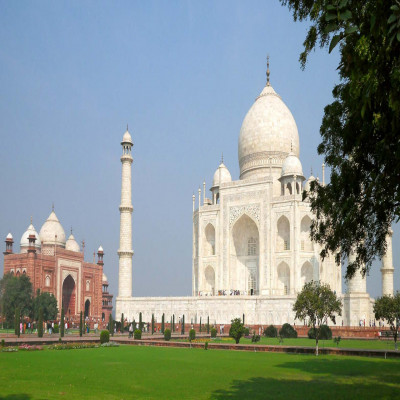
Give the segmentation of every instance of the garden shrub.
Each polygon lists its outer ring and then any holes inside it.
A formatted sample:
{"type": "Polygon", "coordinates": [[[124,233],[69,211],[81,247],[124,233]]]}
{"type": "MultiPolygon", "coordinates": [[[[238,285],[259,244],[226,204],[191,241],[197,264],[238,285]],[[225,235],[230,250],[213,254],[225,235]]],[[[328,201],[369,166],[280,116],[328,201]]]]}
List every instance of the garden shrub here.
{"type": "Polygon", "coordinates": [[[208,341],[206,341],[204,347],[205,350],[208,350],[208,341]]]}
{"type": "Polygon", "coordinates": [[[339,337],[335,337],[333,340],[336,345],[339,346],[341,340],[341,336],[337,336],[339,337]]]}
{"type": "Polygon", "coordinates": [[[103,330],[102,332],[101,330],[100,337],[100,342],[101,344],[109,342],[109,339],[110,335],[108,330],[103,330]]]}
{"type": "Polygon", "coordinates": [[[252,339],[252,343],[256,343],[260,341],[260,335],[256,335],[254,331],[251,341],[252,339]]]}
{"type": "Polygon", "coordinates": [[[59,333],[59,325],[58,324],[54,324],[53,333],[59,333]]]}
{"type": "Polygon", "coordinates": [[[195,340],[196,334],[195,330],[194,329],[190,329],[189,334],[189,339],[190,341],[195,340]]]}
{"type": "Polygon", "coordinates": [[[171,338],[171,330],[167,328],[166,330],[165,328],[164,335],[164,339],[165,341],[169,341],[171,338]]]}
{"type": "Polygon", "coordinates": [[[278,336],[278,332],[276,327],[272,325],[270,325],[265,329],[263,334],[267,337],[274,338],[278,336]]]}
{"type": "Polygon", "coordinates": [[[248,327],[245,327],[244,330],[244,336],[249,336],[250,335],[250,331],[248,327]]]}
{"type": "Polygon", "coordinates": [[[142,333],[140,329],[136,329],[134,332],[134,339],[138,340],[142,339],[141,338],[142,333]]]}
{"type": "Polygon", "coordinates": [[[283,338],[297,338],[297,332],[289,323],[285,323],[279,331],[279,335],[283,338]]]}
{"type": "MultiPolygon", "coordinates": [[[[332,338],[332,332],[330,328],[326,325],[321,325],[321,327],[319,339],[322,340],[331,340],[332,338]]],[[[311,328],[308,332],[308,338],[313,339],[317,338],[316,337],[315,331],[314,328],[311,328]]]]}
{"type": "Polygon", "coordinates": [[[215,328],[211,328],[211,338],[216,338],[217,334],[217,329],[215,328]]]}

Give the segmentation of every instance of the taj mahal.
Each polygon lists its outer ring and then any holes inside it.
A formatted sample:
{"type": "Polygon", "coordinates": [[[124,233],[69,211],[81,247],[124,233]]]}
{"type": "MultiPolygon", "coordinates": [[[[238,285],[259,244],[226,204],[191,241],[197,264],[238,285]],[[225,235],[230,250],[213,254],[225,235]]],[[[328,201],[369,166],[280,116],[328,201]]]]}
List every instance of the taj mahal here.
{"type": "MultiPolygon", "coordinates": [[[[122,142],[122,184],[120,214],[119,287],[116,301],[116,319],[120,318],[122,313],[129,320],[138,320],[141,311],[144,321],[150,321],[152,313],[159,322],[163,313],[168,317],[174,315],[176,320],[184,315],[187,322],[196,323],[201,319],[220,324],[230,323],[231,319],[244,316],[247,324],[273,324],[294,323],[293,303],[304,284],[312,280],[320,280],[326,283],[343,299],[343,312],[336,322],[348,326],[358,325],[361,320],[368,322],[374,319],[372,308],[374,301],[367,292],[366,279],[359,271],[347,284],[347,291],[343,294],[341,266],[336,265],[333,254],[323,260],[319,256],[321,249],[319,245],[311,241],[309,233],[313,216],[308,200],[302,200],[303,190],[309,190],[311,182],[317,179],[312,174],[306,180],[300,159],[299,134],[293,115],[271,85],[268,67],[266,85],[247,113],[240,129],[238,144],[239,179],[233,179],[223,159],[213,175],[211,190],[207,193],[205,181],[193,200],[192,297],[132,297],[132,232],[131,175],[133,142],[130,133],[126,130],[122,142]]],[[[387,252],[382,261],[382,294],[393,294],[392,231],[387,238],[387,252]]],[[[321,185],[325,185],[325,173],[323,164],[321,185]]]]}

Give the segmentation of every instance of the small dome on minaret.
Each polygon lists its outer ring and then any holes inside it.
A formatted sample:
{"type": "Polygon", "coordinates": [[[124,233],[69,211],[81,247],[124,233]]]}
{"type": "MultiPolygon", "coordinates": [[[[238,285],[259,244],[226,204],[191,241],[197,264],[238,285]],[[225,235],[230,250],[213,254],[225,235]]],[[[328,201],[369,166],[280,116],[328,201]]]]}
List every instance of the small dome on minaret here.
{"type": "Polygon", "coordinates": [[[123,136],[123,138],[121,144],[121,145],[126,144],[134,145],[133,144],[132,138],[131,136],[128,129],[128,125],[127,128],[127,129],[123,136]]]}

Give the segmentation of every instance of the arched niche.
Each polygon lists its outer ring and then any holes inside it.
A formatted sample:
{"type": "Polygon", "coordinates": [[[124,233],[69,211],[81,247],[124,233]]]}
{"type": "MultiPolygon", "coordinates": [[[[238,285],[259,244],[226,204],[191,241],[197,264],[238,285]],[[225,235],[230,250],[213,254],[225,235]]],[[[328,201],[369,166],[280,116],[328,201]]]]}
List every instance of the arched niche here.
{"type": "Polygon", "coordinates": [[[90,301],[88,298],[85,302],[85,308],[84,317],[86,318],[90,316],[90,301]]]}
{"type": "Polygon", "coordinates": [[[204,250],[203,252],[204,256],[210,256],[215,255],[215,230],[214,226],[210,223],[208,223],[205,229],[204,234],[205,232],[204,250]]]}
{"type": "Polygon", "coordinates": [[[250,218],[247,214],[243,214],[234,224],[231,231],[231,246],[230,250],[231,256],[230,285],[229,289],[234,290],[238,290],[242,293],[253,294],[257,294],[259,285],[258,278],[260,244],[258,227],[252,218],[250,218]]]}
{"type": "Polygon", "coordinates": [[[290,224],[288,219],[286,216],[282,216],[278,219],[277,226],[277,240],[276,245],[277,251],[283,251],[290,250],[290,224]]]}
{"type": "Polygon", "coordinates": [[[313,279],[313,268],[310,262],[308,261],[307,261],[302,265],[301,272],[301,285],[302,287],[307,283],[311,282],[313,279]]]}
{"type": "Polygon", "coordinates": [[[307,215],[302,218],[301,223],[301,230],[300,234],[301,244],[301,251],[311,252],[314,250],[313,243],[311,240],[310,234],[311,222],[312,224],[311,218],[307,215]]]}
{"type": "Polygon", "coordinates": [[[277,272],[278,281],[277,284],[278,288],[281,294],[286,295],[290,293],[290,269],[287,263],[283,262],[282,262],[278,265],[277,272]]]}

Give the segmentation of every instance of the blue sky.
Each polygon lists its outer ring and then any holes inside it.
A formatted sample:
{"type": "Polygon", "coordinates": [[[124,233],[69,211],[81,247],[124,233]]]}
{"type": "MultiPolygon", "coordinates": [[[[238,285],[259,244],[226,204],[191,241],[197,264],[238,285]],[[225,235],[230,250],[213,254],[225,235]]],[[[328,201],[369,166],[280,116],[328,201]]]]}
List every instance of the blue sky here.
{"type": "MultiPolygon", "coordinates": [[[[291,110],[298,126],[300,138],[300,157],[307,177],[312,166],[315,175],[321,175],[322,158],[317,156],[316,148],[320,141],[319,130],[324,106],[332,100],[331,91],[337,79],[338,54],[328,55],[326,48],[312,53],[305,71],[301,71],[298,59],[308,24],[293,22],[290,12],[277,1],[183,1],[109,2],[103,1],[37,2],[0,0],[0,136],[1,195],[0,200],[0,235],[3,239],[11,230],[17,243],[28,225],[31,214],[37,231],[50,213],[52,202],[68,236],[71,225],[77,240],[86,242],[86,259],[91,261],[93,252],[101,243],[105,252],[105,271],[109,279],[111,291],[117,296],[120,183],[120,141],[128,123],[134,141],[133,186],[133,249],[133,293],[138,296],[171,295],[189,295],[191,291],[192,194],[205,179],[208,188],[223,151],[225,161],[234,179],[238,179],[237,142],[243,118],[265,84],[266,54],[270,55],[271,83],[291,110]]],[[[381,295],[379,260],[367,280],[368,289],[373,296],[381,295]]],[[[395,289],[400,288],[398,239],[399,229],[395,227],[394,243],[395,289]]]]}

